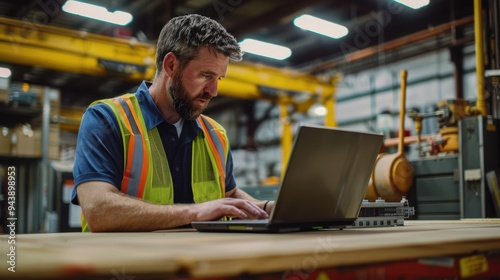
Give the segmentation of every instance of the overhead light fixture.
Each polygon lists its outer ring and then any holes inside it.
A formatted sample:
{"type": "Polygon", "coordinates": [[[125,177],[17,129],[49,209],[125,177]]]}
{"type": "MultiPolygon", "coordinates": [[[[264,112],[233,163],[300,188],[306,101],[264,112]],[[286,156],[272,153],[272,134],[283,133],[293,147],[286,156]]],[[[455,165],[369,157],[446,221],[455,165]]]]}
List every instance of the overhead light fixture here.
{"type": "Polygon", "coordinates": [[[319,103],[314,103],[308,110],[308,115],[312,117],[321,117],[325,116],[328,112],[327,113],[327,109],[323,104],[319,103]]]}
{"type": "Polygon", "coordinates": [[[309,15],[305,14],[294,19],[293,24],[300,28],[320,34],[329,37],[337,39],[342,37],[348,34],[348,29],[344,26],[328,21],[309,15]]]}
{"type": "Polygon", "coordinates": [[[282,60],[290,57],[292,52],[289,48],[282,46],[252,39],[245,39],[239,43],[242,51],[278,60],[282,60]]]}
{"type": "Polygon", "coordinates": [[[126,12],[120,11],[109,12],[105,7],[100,6],[73,0],[68,0],[62,7],[63,11],[77,15],[94,19],[111,23],[124,26],[131,22],[133,18],[131,14],[126,12]]]}
{"type": "Polygon", "coordinates": [[[409,7],[413,9],[418,9],[428,5],[430,2],[430,0],[394,0],[394,1],[409,7]]]}
{"type": "Polygon", "coordinates": [[[10,77],[12,73],[10,69],[9,68],[1,67],[0,68],[0,78],[8,78],[10,77]]]}

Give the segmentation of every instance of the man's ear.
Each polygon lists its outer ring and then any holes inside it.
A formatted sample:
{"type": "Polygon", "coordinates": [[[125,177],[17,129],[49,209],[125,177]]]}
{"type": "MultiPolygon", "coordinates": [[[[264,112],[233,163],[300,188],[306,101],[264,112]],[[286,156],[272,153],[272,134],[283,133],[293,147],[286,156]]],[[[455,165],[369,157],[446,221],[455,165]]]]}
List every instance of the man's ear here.
{"type": "Polygon", "coordinates": [[[162,65],[163,69],[163,70],[168,77],[172,78],[173,76],[174,70],[178,65],[178,61],[176,56],[172,52],[168,52],[164,57],[162,65]]]}

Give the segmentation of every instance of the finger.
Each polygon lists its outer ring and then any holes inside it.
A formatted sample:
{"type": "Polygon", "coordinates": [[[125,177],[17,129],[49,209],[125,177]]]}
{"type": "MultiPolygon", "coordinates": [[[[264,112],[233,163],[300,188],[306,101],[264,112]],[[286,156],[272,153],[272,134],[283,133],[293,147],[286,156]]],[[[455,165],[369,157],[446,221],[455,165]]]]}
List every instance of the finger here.
{"type": "Polygon", "coordinates": [[[247,214],[255,219],[256,218],[268,218],[268,213],[263,210],[252,202],[245,200],[238,200],[240,201],[236,201],[236,206],[240,208],[241,210],[246,212],[247,214]]]}
{"type": "Polygon", "coordinates": [[[240,209],[242,211],[247,215],[246,219],[253,220],[253,219],[257,219],[260,217],[256,215],[255,215],[244,210],[240,209]]]}
{"type": "Polygon", "coordinates": [[[223,214],[221,215],[223,216],[241,219],[250,219],[249,216],[246,211],[244,211],[236,206],[228,204],[229,205],[223,205],[221,208],[223,214]]]}
{"type": "Polygon", "coordinates": [[[196,207],[197,216],[194,220],[198,221],[202,221],[213,220],[218,219],[222,217],[232,217],[242,219],[246,219],[247,215],[246,213],[230,203],[224,200],[215,200],[193,205],[195,206],[192,207],[196,207]]]}

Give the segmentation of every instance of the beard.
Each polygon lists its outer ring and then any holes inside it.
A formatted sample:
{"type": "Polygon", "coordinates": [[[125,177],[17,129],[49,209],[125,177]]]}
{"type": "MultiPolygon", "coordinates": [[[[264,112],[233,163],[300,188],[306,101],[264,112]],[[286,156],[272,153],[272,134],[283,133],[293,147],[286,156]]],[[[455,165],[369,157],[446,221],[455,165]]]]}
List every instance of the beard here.
{"type": "Polygon", "coordinates": [[[204,92],[197,95],[191,98],[188,97],[188,93],[183,84],[181,78],[180,71],[176,71],[173,76],[172,82],[168,89],[170,95],[172,99],[174,108],[181,118],[188,120],[195,120],[207,107],[212,97],[208,92],[204,92]],[[194,102],[198,99],[206,99],[207,101],[204,106],[200,106],[194,102]]]}

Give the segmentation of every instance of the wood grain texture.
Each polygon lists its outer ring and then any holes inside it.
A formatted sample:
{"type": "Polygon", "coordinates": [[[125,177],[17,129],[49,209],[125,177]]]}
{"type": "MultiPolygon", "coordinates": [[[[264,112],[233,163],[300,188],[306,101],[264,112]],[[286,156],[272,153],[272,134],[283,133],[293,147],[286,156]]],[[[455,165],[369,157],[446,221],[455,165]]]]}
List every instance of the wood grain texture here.
{"type": "MultiPolygon", "coordinates": [[[[336,230],[282,234],[214,233],[200,233],[190,229],[144,233],[79,233],[25,234],[16,236],[16,273],[10,273],[5,266],[0,272],[0,278],[27,278],[31,277],[60,278],[75,276],[95,276],[99,277],[126,274],[131,276],[146,275],[186,275],[195,277],[236,276],[245,273],[292,272],[300,270],[311,271],[318,268],[370,264],[370,263],[483,252],[500,249],[500,219],[484,220],[442,221],[406,221],[405,226],[336,230]]],[[[0,260],[4,265],[8,259],[7,254],[9,249],[8,236],[0,236],[0,260]]]]}

